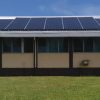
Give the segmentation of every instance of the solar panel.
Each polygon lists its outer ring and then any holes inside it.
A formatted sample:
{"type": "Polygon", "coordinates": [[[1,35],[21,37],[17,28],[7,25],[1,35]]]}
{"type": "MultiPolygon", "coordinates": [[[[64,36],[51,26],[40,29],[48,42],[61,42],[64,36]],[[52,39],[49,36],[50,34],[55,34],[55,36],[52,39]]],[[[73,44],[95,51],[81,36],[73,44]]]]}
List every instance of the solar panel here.
{"type": "Polygon", "coordinates": [[[30,22],[29,23],[25,29],[30,30],[43,30],[44,28],[44,26],[46,18],[31,18],[30,22]]]}
{"type": "Polygon", "coordinates": [[[45,27],[46,30],[62,30],[63,28],[62,23],[62,19],[60,18],[47,18],[46,24],[45,27]]]}
{"type": "Polygon", "coordinates": [[[100,29],[100,27],[92,17],[79,17],[79,19],[82,25],[85,30],[96,30],[100,29]]]}
{"type": "Polygon", "coordinates": [[[6,29],[11,30],[24,30],[24,29],[28,22],[30,18],[16,18],[12,24],[6,29]]]}
{"type": "Polygon", "coordinates": [[[95,19],[98,24],[100,25],[100,19],[95,19]]]}
{"type": "Polygon", "coordinates": [[[27,30],[25,31],[30,30],[28,31],[42,30],[40,31],[45,30],[45,31],[48,30],[59,30],[57,31],[62,30],[100,30],[100,19],[98,18],[99,19],[95,19],[92,17],[62,17],[64,18],[60,17],[53,17],[49,18],[51,17],[48,18],[44,17],[38,18],[34,17],[36,18],[27,18],[29,17],[24,18],[26,17],[22,18],[23,17],[19,18],[19,17],[15,19],[0,19],[0,30],[12,30],[10,31],[19,30],[27,30]]]}
{"type": "Polygon", "coordinates": [[[4,30],[9,24],[12,20],[13,19],[0,19],[0,30],[4,30]]]}
{"type": "Polygon", "coordinates": [[[82,30],[82,28],[77,18],[78,17],[66,17],[68,18],[63,18],[64,29],[67,30],[82,30]]]}

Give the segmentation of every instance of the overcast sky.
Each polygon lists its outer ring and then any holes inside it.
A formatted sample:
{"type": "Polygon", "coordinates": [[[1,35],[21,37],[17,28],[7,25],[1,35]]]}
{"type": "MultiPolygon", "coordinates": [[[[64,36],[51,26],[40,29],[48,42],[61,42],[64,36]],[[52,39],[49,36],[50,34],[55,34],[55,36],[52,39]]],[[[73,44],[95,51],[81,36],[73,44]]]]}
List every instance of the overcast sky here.
{"type": "Polygon", "coordinates": [[[100,0],[0,0],[0,16],[79,16],[77,15],[88,16],[90,15],[95,16],[100,15],[100,0]]]}

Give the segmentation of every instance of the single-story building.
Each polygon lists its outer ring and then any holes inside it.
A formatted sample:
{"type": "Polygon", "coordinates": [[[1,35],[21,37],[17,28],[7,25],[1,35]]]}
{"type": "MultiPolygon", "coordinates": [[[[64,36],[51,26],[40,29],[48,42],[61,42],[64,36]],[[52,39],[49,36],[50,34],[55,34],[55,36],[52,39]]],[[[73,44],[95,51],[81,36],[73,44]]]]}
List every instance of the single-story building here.
{"type": "Polygon", "coordinates": [[[0,67],[3,68],[85,68],[100,68],[100,17],[96,16],[45,16],[36,17],[28,16],[21,16],[13,17],[7,16],[9,17],[0,17],[0,67]]]}

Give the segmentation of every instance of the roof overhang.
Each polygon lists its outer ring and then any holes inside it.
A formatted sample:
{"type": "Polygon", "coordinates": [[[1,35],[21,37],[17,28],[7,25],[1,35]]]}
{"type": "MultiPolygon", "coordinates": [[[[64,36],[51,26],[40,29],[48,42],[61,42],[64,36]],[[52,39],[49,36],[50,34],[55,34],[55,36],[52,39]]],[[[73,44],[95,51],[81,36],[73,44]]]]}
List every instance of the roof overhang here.
{"type": "Polygon", "coordinates": [[[0,31],[0,37],[100,37],[100,31],[0,31]]]}
{"type": "Polygon", "coordinates": [[[88,17],[99,18],[100,20],[100,16],[0,16],[0,19],[9,19],[22,18],[59,18],[64,17],[62,18],[67,17],[88,17]]]}

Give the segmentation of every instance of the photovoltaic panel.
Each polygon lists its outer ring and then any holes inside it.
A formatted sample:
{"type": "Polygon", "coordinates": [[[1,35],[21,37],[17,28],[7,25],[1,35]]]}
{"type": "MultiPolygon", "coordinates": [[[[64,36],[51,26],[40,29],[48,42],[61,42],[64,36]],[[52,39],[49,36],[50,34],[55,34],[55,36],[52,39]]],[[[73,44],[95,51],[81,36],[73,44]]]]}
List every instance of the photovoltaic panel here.
{"type": "Polygon", "coordinates": [[[46,24],[45,27],[46,30],[62,30],[63,29],[62,22],[62,18],[47,18],[46,24]]]}
{"type": "Polygon", "coordinates": [[[6,29],[11,30],[24,30],[25,26],[26,26],[30,18],[17,18],[13,21],[15,22],[11,22],[13,23],[6,29]]]}
{"type": "Polygon", "coordinates": [[[95,19],[96,21],[99,25],[100,27],[100,19],[95,19]]]}
{"type": "Polygon", "coordinates": [[[22,30],[29,31],[27,30],[31,31],[40,30],[42,31],[43,30],[47,31],[45,30],[59,30],[57,31],[62,30],[100,30],[100,20],[99,18],[95,18],[95,19],[92,17],[39,17],[39,18],[37,17],[33,18],[35,17],[29,18],[31,17],[18,17],[15,19],[0,19],[0,30],[9,30],[13,31],[16,30],[22,30]]]}
{"type": "Polygon", "coordinates": [[[30,22],[29,23],[25,29],[30,30],[43,30],[44,28],[44,26],[46,18],[31,18],[30,22]]]}
{"type": "Polygon", "coordinates": [[[85,30],[99,30],[100,28],[100,27],[95,20],[91,17],[79,17],[79,19],[82,25],[85,30]]]}
{"type": "Polygon", "coordinates": [[[0,19],[0,30],[4,30],[7,26],[12,20],[13,19],[0,19]]]}
{"type": "Polygon", "coordinates": [[[82,30],[82,28],[77,18],[78,17],[65,17],[67,18],[63,18],[64,29],[67,30],[82,30]]]}

